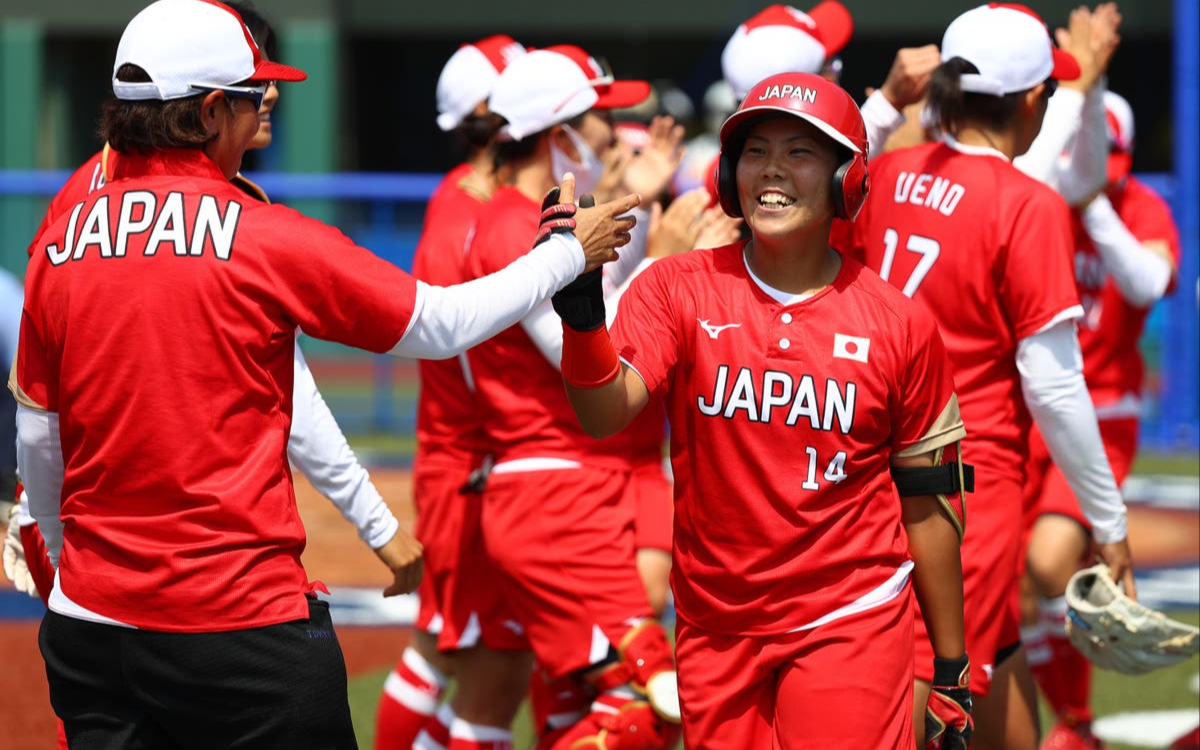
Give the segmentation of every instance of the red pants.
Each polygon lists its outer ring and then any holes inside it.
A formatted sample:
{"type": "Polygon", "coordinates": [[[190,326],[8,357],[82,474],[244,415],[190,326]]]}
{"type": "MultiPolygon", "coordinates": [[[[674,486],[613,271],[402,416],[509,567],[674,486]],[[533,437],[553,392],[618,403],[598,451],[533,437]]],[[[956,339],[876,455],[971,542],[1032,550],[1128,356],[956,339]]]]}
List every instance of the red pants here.
{"type": "Polygon", "coordinates": [[[907,750],[915,747],[912,720],[912,631],[911,596],[907,591],[884,605],[804,631],[765,637],[710,634],[678,620],[676,649],[685,743],[687,750],[830,750],[834,749],[907,750]]]}
{"type": "Polygon", "coordinates": [[[670,555],[672,551],[673,525],[673,486],[660,461],[636,465],[631,474],[626,492],[632,497],[636,513],[636,549],[661,549],[670,555]]]}
{"type": "Polygon", "coordinates": [[[416,628],[438,635],[438,648],[446,651],[472,647],[480,643],[494,650],[527,650],[529,646],[502,594],[497,568],[484,548],[481,524],[482,494],[459,492],[469,475],[469,467],[421,466],[414,474],[414,494],[417,513],[416,536],[424,548],[424,576],[418,590],[420,605],[416,628]]]}
{"type": "MultiPolygon", "coordinates": [[[[1053,462],[1041,434],[1035,427],[1030,432],[1030,456],[1025,489],[1025,524],[1027,534],[1039,516],[1051,514],[1062,515],[1074,520],[1090,531],[1090,526],[1083,514],[1076,497],[1061,471],[1053,462]]],[[[1106,454],[1118,486],[1123,484],[1129,473],[1136,454],[1139,422],[1136,418],[1102,420],[1098,423],[1106,454]]]]}
{"type": "Polygon", "coordinates": [[[482,524],[487,550],[501,571],[502,591],[530,641],[538,661],[550,678],[556,678],[600,662],[629,629],[632,621],[653,616],[635,564],[634,533],[634,507],[626,495],[627,473],[587,467],[581,468],[491,475],[485,491],[482,524]]]}

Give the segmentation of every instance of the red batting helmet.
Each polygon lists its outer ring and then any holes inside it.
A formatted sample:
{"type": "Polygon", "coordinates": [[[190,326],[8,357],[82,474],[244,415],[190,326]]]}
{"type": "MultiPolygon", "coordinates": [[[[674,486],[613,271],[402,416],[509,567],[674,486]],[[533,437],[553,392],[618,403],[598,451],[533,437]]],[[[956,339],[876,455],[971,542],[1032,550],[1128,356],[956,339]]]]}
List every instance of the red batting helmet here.
{"type": "Polygon", "coordinates": [[[838,148],[848,153],[848,158],[836,170],[833,177],[832,194],[836,217],[852,220],[856,217],[864,202],[869,189],[869,177],[867,167],[868,144],[864,122],[857,106],[848,93],[838,85],[817,75],[804,73],[783,73],[766,78],[753,87],[737,111],[726,120],[720,131],[721,150],[717,169],[717,190],[720,203],[725,212],[732,217],[742,217],[736,181],[736,166],[750,125],[763,116],[779,113],[795,116],[810,123],[834,141],[838,148]]]}

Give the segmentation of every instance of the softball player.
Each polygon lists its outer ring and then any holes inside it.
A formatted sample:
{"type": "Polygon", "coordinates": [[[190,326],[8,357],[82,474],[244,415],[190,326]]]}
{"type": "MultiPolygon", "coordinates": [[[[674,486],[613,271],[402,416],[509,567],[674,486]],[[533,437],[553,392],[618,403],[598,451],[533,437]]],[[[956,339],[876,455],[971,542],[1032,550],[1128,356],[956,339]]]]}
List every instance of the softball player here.
{"type": "MultiPolygon", "coordinates": [[[[949,674],[938,706],[943,737],[969,735],[969,695],[957,686],[965,674],[957,533],[932,494],[917,494],[904,477],[899,503],[887,471],[911,467],[917,476],[957,473],[936,467],[944,450],[963,437],[949,365],[932,319],[861,266],[827,248],[834,216],[852,219],[867,193],[865,129],[857,107],[843,90],[815,74],[777,74],[756,85],[721,130],[720,199],[726,213],[747,218],[750,241],[659,261],[638,277],[623,298],[609,339],[595,280],[585,277],[554,298],[564,322],[563,374],[573,408],[586,431],[598,438],[618,432],[657,394],[666,399],[676,492],[674,561],[680,699],[688,748],[912,748],[909,575],[936,637],[939,675],[949,674]]],[[[950,486],[925,485],[919,492],[956,493],[950,486]]]]}
{"type": "MultiPolygon", "coordinates": [[[[673,710],[673,662],[665,634],[654,620],[635,565],[635,506],[625,491],[630,471],[629,440],[593,441],[579,430],[560,387],[561,328],[547,305],[497,338],[467,353],[484,412],[484,422],[496,459],[484,491],[482,528],[487,551],[500,568],[504,595],[529,639],[541,671],[552,682],[588,673],[592,695],[600,694],[592,713],[563,734],[563,724],[579,717],[557,710],[550,726],[540,726],[542,747],[565,747],[606,730],[624,744],[650,733],[653,746],[669,747],[672,727],[657,717],[645,701],[631,701],[625,684],[658,686],[650,700],[669,717],[673,710]],[[621,705],[620,726],[608,727],[614,703],[621,705]]],[[[618,80],[579,47],[561,45],[531,52],[511,64],[498,79],[488,107],[504,119],[497,146],[498,164],[512,172],[512,183],[499,188],[481,216],[467,255],[472,275],[483,275],[519,256],[538,229],[541,200],[556,175],[568,169],[578,175],[580,193],[600,187],[605,156],[615,141],[607,110],[639,103],[650,94],[647,82],[618,80]]],[[[650,144],[628,163],[622,175],[624,187],[648,196],[662,192],[678,163],[682,129],[661,117],[650,125],[650,144]]],[[[508,727],[523,690],[496,693],[491,704],[507,710],[486,726],[455,726],[455,733],[503,743],[512,742],[508,727]]],[[[603,283],[614,294],[641,261],[645,234],[630,243],[603,283]]],[[[514,678],[528,679],[527,657],[512,652],[514,678]]]]}
{"type": "MultiPolygon", "coordinates": [[[[447,746],[454,713],[448,704],[438,709],[450,672],[458,676],[460,701],[472,705],[471,691],[485,689],[498,678],[487,673],[488,648],[528,649],[524,637],[503,624],[511,619],[491,575],[494,565],[483,550],[479,524],[481,483],[489,448],[464,355],[454,359],[419,362],[421,385],[417,408],[417,444],[414,462],[414,498],[417,515],[416,535],[425,549],[425,574],[419,590],[420,608],[412,642],[385,682],[377,714],[375,744],[379,750],[408,750],[422,731],[429,735],[421,740],[447,746]]],[[[430,199],[414,259],[413,275],[424,282],[443,286],[466,282],[465,253],[477,219],[496,187],[492,143],[496,119],[485,111],[487,99],[500,72],[526,49],[509,37],[499,34],[459,48],[444,66],[437,85],[438,127],[457,135],[467,160],[447,174],[430,199]]]]}
{"type": "MultiPolygon", "coordinates": [[[[333,229],[283,207],[248,200],[230,183],[259,124],[259,108],[269,80],[303,80],[302,71],[265,60],[236,12],[218,2],[159,0],[135,16],[121,37],[103,128],[108,142],[122,155],[111,182],[76,205],[38,238],[28,269],[20,344],[12,385],[18,400],[18,458],[32,510],[57,570],[40,638],[54,705],[73,744],[233,746],[252,736],[257,744],[353,748],[344,665],[325,605],[316,600],[298,559],[304,538],[284,457],[289,428],[295,328],[376,351],[416,357],[452,356],[528,313],[532,306],[586,268],[611,257],[633,222],[611,217],[638,202],[636,196],[573,216],[580,241],[563,235],[496,276],[453,288],[429,287],[368,253],[333,229]]],[[[401,557],[395,537],[377,551],[396,573],[386,595],[414,588],[420,569],[401,557]]]]}
{"type": "MultiPolygon", "coordinates": [[[[1060,196],[1012,167],[1011,158],[1026,151],[1038,133],[1050,94],[1059,78],[1074,79],[1081,72],[1074,58],[1053,46],[1044,23],[1027,7],[1010,4],[979,7],[960,16],[947,28],[941,48],[943,61],[930,83],[930,104],[939,114],[944,141],[888,153],[872,163],[873,192],[855,227],[855,245],[871,269],[934,312],[953,361],[965,421],[970,431],[964,454],[979,468],[979,494],[972,500],[963,556],[967,620],[967,648],[975,658],[970,683],[976,697],[976,748],[1035,748],[1037,741],[1036,702],[1010,601],[1020,550],[1021,493],[1031,412],[1091,518],[1099,551],[1132,593],[1132,567],[1125,529],[1125,510],[1106,460],[1080,366],[1074,322],[1082,313],[1073,283],[1069,213],[1060,196]]],[[[929,641],[918,622],[916,674],[919,706],[932,676],[928,668],[929,641]]]]}
{"type": "MultiPolygon", "coordinates": [[[[1138,342],[1150,308],[1173,287],[1180,251],[1179,234],[1165,201],[1130,174],[1135,124],[1129,103],[1114,92],[1103,93],[1108,134],[1107,188],[1085,206],[1072,212],[1075,254],[1075,281],[1083,307],[1078,332],[1088,390],[1095,407],[1104,448],[1118,485],[1123,483],[1135,459],[1144,372],[1138,342]]],[[[1041,747],[1050,750],[1082,750],[1101,746],[1091,731],[1091,664],[1071,646],[1064,633],[1066,582],[1090,552],[1091,527],[1063,471],[1055,464],[1039,431],[1031,431],[1029,477],[1025,487],[1026,524],[1031,528],[1027,551],[1027,570],[1039,598],[1040,627],[1032,630],[1027,646],[1035,677],[1059,719],[1041,747]]]]}

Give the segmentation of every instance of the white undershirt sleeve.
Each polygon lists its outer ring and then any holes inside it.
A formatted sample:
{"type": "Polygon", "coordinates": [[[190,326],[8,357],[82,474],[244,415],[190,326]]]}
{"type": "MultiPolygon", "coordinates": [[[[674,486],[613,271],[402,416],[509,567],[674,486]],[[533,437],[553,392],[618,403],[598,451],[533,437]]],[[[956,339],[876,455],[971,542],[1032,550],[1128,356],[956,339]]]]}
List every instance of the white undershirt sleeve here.
{"type": "MultiPolygon", "coordinates": [[[[561,320],[553,309],[552,304],[548,301],[538,307],[528,316],[521,321],[521,326],[547,361],[557,369],[561,369],[562,350],[563,344],[561,320]]],[[[616,314],[620,299],[628,288],[634,278],[654,262],[654,258],[643,258],[632,270],[618,287],[605,290],[606,325],[611,326],[616,314]]]]}
{"type": "Polygon", "coordinates": [[[1116,485],[1101,439],[1094,408],[1083,377],[1082,356],[1072,321],[1062,321],[1018,342],[1016,362],[1026,403],[1043,437],[1051,456],[1074,492],[1085,516],[1092,525],[1094,538],[1101,543],[1118,542],[1126,537],[1126,511],[1123,499],[1116,485]]]}
{"type": "Polygon", "coordinates": [[[62,485],[65,471],[61,447],[58,414],[29,408],[18,403],[16,417],[18,466],[27,494],[29,511],[38,524],[51,563],[57,568],[63,541],[63,525],[60,516],[62,485]]]}
{"type": "Polygon", "coordinates": [[[904,125],[906,119],[903,113],[895,108],[887,99],[879,89],[870,95],[860,109],[867,132],[869,147],[868,155],[869,159],[873,159],[883,152],[883,147],[890,135],[904,125]]]}
{"type": "Polygon", "coordinates": [[[513,325],[528,315],[534,308],[583,272],[586,262],[582,247],[572,234],[553,234],[548,240],[500,271],[472,281],[448,287],[437,287],[417,281],[417,304],[408,330],[390,352],[397,356],[428,359],[444,359],[451,358],[513,325]]]}
{"type": "Polygon", "coordinates": [[[1104,188],[1107,182],[1107,163],[1108,143],[1105,112],[1103,102],[1105,83],[1098,83],[1088,90],[1084,100],[1079,130],[1065,159],[1060,159],[1055,177],[1057,190],[1070,205],[1079,205],[1104,188]]]}
{"type": "Polygon", "coordinates": [[[1166,258],[1145,248],[1127,228],[1105,195],[1101,194],[1089,204],[1082,214],[1084,226],[1097,249],[1105,266],[1122,296],[1130,305],[1140,308],[1147,308],[1163,297],[1170,284],[1173,273],[1172,265],[1166,258]]]}
{"type": "Polygon", "coordinates": [[[289,459],[319,492],[331,501],[344,517],[357,528],[360,538],[373,549],[378,549],[391,540],[400,525],[370,479],[367,471],[359,462],[318,389],[299,347],[295,349],[294,368],[293,416],[288,446],[289,459]]]}
{"type": "Polygon", "coordinates": [[[1041,129],[1028,150],[1014,159],[1013,164],[1021,171],[1059,191],[1057,172],[1060,159],[1068,150],[1081,129],[1085,99],[1084,93],[1068,88],[1059,88],[1049,100],[1041,129]]]}

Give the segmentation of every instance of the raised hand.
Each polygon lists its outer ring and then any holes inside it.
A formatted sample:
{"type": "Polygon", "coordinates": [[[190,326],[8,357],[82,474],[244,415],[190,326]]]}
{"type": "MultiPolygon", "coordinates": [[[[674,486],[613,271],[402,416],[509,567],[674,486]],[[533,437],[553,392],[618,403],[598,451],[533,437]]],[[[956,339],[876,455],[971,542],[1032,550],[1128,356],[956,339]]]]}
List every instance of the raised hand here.
{"type": "Polygon", "coordinates": [[[703,227],[701,221],[709,199],[706,188],[698,188],[687,192],[675,199],[665,211],[656,202],[652,208],[647,243],[647,257],[659,258],[689,251],[695,247],[695,243],[703,227]]]}
{"type": "Polygon", "coordinates": [[[654,117],[649,127],[649,141],[642,150],[631,158],[626,166],[622,184],[626,191],[638,193],[651,199],[664,191],[679,165],[684,153],[682,145],[685,129],[668,116],[654,117]]]}
{"type": "Polygon", "coordinates": [[[884,96],[895,109],[899,110],[922,99],[925,95],[934,71],[941,63],[940,51],[936,45],[927,45],[917,48],[902,48],[898,50],[886,80],[880,88],[884,96]]]}
{"type": "MultiPolygon", "coordinates": [[[[617,258],[616,248],[626,245],[630,240],[630,232],[636,224],[636,219],[626,214],[642,202],[638,194],[628,194],[597,205],[585,207],[581,205],[576,209],[573,220],[575,225],[573,233],[583,247],[586,260],[585,273],[617,258]]],[[[567,173],[559,187],[557,200],[560,205],[575,203],[575,179],[573,174],[567,173]]]]}
{"type": "Polygon", "coordinates": [[[1071,54],[1079,65],[1081,73],[1077,79],[1070,81],[1062,81],[1060,86],[1085,92],[1092,87],[1103,73],[1093,42],[1093,33],[1092,12],[1085,6],[1080,6],[1072,11],[1069,17],[1067,27],[1055,29],[1055,38],[1059,46],[1071,54]]]}
{"type": "Polygon", "coordinates": [[[741,235],[742,219],[727,216],[719,205],[706,209],[700,219],[701,229],[692,249],[706,249],[722,247],[738,240],[741,235]]]}

